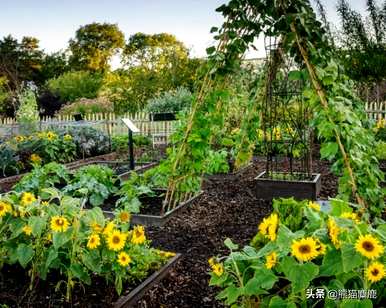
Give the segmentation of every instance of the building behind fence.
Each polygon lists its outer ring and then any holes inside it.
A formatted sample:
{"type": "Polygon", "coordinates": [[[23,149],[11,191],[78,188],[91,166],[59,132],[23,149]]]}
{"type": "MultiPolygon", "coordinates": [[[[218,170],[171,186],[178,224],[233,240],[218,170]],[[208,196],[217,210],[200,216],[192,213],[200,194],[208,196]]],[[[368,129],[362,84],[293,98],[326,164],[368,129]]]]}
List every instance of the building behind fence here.
{"type": "MultiPolygon", "coordinates": [[[[106,113],[88,114],[84,116],[84,121],[78,122],[70,115],[61,115],[54,117],[43,117],[39,123],[41,131],[50,127],[62,127],[78,125],[87,125],[102,130],[110,136],[113,136],[127,133],[127,128],[121,120],[123,118],[128,118],[132,120],[135,125],[139,128],[140,134],[148,136],[160,136],[158,135],[169,136],[174,130],[174,121],[155,122],[150,120],[149,114],[141,112],[134,115],[126,114],[119,116],[112,113],[106,113]]],[[[382,118],[386,118],[386,101],[382,102],[366,102],[366,111],[370,119],[377,120],[382,118]]],[[[18,124],[14,118],[0,118],[0,136],[12,136],[18,134],[18,124]]]]}

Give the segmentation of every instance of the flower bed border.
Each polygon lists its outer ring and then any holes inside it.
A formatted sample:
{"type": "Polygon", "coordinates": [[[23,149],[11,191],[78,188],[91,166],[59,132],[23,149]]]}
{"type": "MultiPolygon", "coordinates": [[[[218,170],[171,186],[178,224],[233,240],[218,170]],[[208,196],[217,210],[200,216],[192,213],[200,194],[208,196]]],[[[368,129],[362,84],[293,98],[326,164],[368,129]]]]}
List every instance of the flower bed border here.
{"type": "Polygon", "coordinates": [[[266,173],[266,171],[262,171],[255,179],[256,183],[256,189],[257,197],[261,199],[271,200],[274,198],[289,197],[293,197],[300,200],[303,199],[307,199],[316,200],[319,193],[321,189],[321,173],[312,173],[313,179],[312,181],[302,180],[285,180],[265,178],[263,177],[266,173]]]}
{"type": "MultiPolygon", "coordinates": [[[[136,214],[132,214],[131,219],[131,223],[135,225],[156,226],[161,227],[165,225],[169,220],[179,214],[182,210],[186,208],[199,197],[204,193],[201,191],[189,199],[181,203],[172,210],[161,216],[154,215],[136,214]]],[[[103,211],[106,217],[114,217],[113,211],[103,211]]]]}
{"type": "Polygon", "coordinates": [[[126,295],[122,296],[114,303],[113,308],[124,308],[133,307],[146,293],[150,289],[164,278],[170,272],[182,255],[177,253],[174,257],[169,260],[168,262],[157,271],[150,276],[138,286],[126,295]]]}

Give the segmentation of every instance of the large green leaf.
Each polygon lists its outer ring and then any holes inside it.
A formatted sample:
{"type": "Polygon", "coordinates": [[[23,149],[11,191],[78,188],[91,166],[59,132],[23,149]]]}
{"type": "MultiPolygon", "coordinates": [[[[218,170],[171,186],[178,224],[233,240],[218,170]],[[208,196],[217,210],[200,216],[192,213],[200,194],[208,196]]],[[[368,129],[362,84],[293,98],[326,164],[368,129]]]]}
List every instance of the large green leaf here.
{"type": "Polygon", "coordinates": [[[23,244],[19,244],[17,250],[17,254],[18,260],[22,267],[25,268],[27,264],[31,261],[34,255],[34,251],[32,247],[22,243],[23,244]]]}
{"type": "Polygon", "coordinates": [[[342,260],[344,272],[349,272],[354,269],[362,265],[363,263],[363,257],[356,252],[355,248],[352,244],[346,243],[344,243],[341,248],[342,254],[342,260]]]}
{"type": "Polygon", "coordinates": [[[309,286],[311,281],[318,275],[319,271],[319,267],[313,263],[309,262],[303,264],[297,263],[293,257],[286,256],[282,261],[280,265],[280,269],[284,272],[285,276],[291,281],[292,285],[292,289],[294,293],[300,292],[305,290],[309,286]]]}
{"type": "Polygon", "coordinates": [[[56,250],[57,249],[58,249],[68,242],[71,238],[71,230],[70,228],[65,232],[54,232],[53,235],[53,244],[56,250]]]}
{"type": "Polygon", "coordinates": [[[340,274],[344,271],[343,268],[343,264],[341,252],[338,250],[332,249],[334,250],[330,250],[324,255],[322,264],[320,268],[320,275],[323,276],[331,276],[340,274]]]}
{"type": "Polygon", "coordinates": [[[43,217],[35,216],[31,216],[28,221],[28,225],[32,228],[32,234],[37,237],[40,237],[46,225],[46,221],[43,217]]]}
{"type": "Polygon", "coordinates": [[[89,285],[91,284],[91,279],[85,268],[83,268],[80,264],[76,263],[72,264],[71,263],[70,269],[71,273],[76,277],[86,284],[89,285]]]}

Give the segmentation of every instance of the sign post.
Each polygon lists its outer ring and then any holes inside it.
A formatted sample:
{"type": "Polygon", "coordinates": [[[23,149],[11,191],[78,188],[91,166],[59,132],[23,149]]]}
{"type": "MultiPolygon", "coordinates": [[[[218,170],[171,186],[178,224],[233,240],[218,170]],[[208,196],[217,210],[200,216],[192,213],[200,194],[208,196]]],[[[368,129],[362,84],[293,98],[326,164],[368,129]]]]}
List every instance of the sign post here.
{"type": "Polygon", "coordinates": [[[134,155],[133,136],[133,132],[138,134],[139,130],[130,119],[125,118],[121,120],[123,121],[123,122],[128,128],[128,140],[129,154],[130,170],[134,170],[135,166],[134,159],[134,155]]]}

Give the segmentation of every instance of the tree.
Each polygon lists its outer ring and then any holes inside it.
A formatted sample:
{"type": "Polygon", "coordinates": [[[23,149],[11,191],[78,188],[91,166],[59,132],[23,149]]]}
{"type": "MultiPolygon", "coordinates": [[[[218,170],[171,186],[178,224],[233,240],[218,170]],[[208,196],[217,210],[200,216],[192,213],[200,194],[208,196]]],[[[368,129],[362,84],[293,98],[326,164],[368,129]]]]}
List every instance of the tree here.
{"type": "Polygon", "coordinates": [[[76,32],[75,38],[70,40],[69,44],[69,48],[71,52],[70,64],[75,70],[106,71],[109,67],[109,61],[113,55],[117,53],[124,45],[124,36],[116,24],[102,23],[92,23],[81,27],[76,32]]]}
{"type": "Polygon", "coordinates": [[[150,70],[161,70],[175,66],[179,61],[188,59],[188,51],[182,42],[178,41],[175,36],[167,33],[164,33],[148,35],[143,33],[136,33],[130,37],[123,51],[123,63],[130,68],[138,66],[150,70]]]}
{"type": "Polygon", "coordinates": [[[0,40],[0,77],[5,77],[8,81],[7,86],[10,91],[19,90],[23,81],[35,81],[39,79],[39,74],[41,67],[43,53],[39,48],[39,43],[38,39],[31,37],[23,37],[21,42],[9,35],[0,40]]]}
{"type": "Polygon", "coordinates": [[[59,51],[51,54],[44,54],[42,61],[42,62],[39,79],[42,84],[46,82],[47,80],[58,77],[59,76],[70,70],[70,68],[66,54],[63,52],[59,51]]]}
{"type": "Polygon", "coordinates": [[[386,78],[386,2],[385,0],[382,7],[378,7],[373,0],[367,0],[367,10],[369,14],[368,22],[365,22],[362,16],[357,12],[351,9],[346,0],[339,0],[338,5],[338,12],[341,20],[342,30],[342,42],[341,58],[350,77],[355,80],[367,82],[371,81],[380,82],[386,78]]]}

